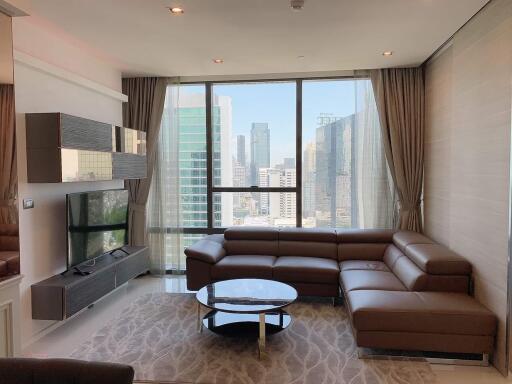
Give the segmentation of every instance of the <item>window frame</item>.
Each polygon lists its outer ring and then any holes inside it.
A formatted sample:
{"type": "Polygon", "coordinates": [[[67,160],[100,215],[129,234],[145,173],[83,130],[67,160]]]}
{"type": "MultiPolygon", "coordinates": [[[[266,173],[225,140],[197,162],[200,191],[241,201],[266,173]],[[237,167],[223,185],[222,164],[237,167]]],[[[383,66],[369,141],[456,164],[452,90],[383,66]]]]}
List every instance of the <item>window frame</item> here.
{"type": "Polygon", "coordinates": [[[302,176],[302,147],[302,113],[303,107],[302,103],[303,85],[303,81],[353,80],[368,79],[367,76],[328,76],[324,77],[313,77],[262,79],[236,80],[204,81],[198,81],[182,82],[178,85],[204,85],[205,89],[206,123],[206,152],[207,174],[207,227],[199,227],[165,228],[166,233],[202,234],[206,235],[215,234],[223,234],[226,228],[214,227],[213,197],[215,193],[230,192],[258,192],[263,193],[268,192],[295,193],[296,197],[296,227],[302,227],[302,207],[303,203],[302,198],[303,193],[302,176]],[[230,187],[214,186],[213,152],[213,105],[212,101],[213,95],[213,86],[220,84],[269,83],[272,82],[295,82],[295,109],[296,115],[295,124],[296,136],[296,178],[295,187],[261,187],[257,186],[241,187],[230,187]]]}

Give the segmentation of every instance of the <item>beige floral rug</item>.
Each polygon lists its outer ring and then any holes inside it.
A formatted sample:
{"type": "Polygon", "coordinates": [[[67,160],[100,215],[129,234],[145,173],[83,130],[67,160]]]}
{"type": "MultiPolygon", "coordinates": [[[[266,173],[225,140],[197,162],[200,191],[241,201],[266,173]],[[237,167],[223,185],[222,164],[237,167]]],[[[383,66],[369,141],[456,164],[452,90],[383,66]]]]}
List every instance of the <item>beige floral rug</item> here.
{"type": "Polygon", "coordinates": [[[139,298],[96,334],[72,353],[71,357],[89,360],[119,362],[132,365],[136,373],[136,380],[171,383],[189,383],[220,384],[251,383],[279,384],[298,383],[314,384],[349,383],[353,384],[408,383],[433,383],[437,380],[428,362],[401,360],[358,360],[348,319],[343,306],[323,302],[296,302],[287,308],[293,319],[291,325],[284,331],[267,337],[267,358],[259,361],[256,340],[220,336],[206,329],[198,334],[196,327],[197,306],[194,295],[188,294],[152,293],[139,298]]]}

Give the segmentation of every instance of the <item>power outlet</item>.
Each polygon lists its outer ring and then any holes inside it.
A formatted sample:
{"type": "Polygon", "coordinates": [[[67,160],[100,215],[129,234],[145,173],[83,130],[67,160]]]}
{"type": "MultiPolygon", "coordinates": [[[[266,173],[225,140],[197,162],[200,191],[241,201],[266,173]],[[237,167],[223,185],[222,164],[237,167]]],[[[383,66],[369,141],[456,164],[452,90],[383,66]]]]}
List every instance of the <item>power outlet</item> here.
{"type": "Polygon", "coordinates": [[[34,200],[32,199],[23,199],[23,209],[30,209],[34,208],[34,200]]]}

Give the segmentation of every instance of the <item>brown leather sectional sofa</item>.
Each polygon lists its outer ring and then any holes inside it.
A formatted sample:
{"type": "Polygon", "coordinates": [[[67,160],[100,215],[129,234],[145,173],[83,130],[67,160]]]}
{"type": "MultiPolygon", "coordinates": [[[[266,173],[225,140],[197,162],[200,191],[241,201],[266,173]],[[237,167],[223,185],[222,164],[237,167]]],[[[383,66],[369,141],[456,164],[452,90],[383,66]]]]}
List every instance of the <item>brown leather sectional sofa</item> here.
{"type": "Polygon", "coordinates": [[[134,374],[134,370],[130,365],[101,362],[95,362],[67,359],[4,358],[0,358],[0,383],[5,384],[129,384],[133,383],[134,374]]]}
{"type": "Polygon", "coordinates": [[[19,242],[18,231],[18,224],[0,224],[0,279],[21,273],[20,272],[19,242]]]}
{"type": "Polygon", "coordinates": [[[249,227],[228,228],[223,235],[208,236],[186,249],[187,277],[188,290],[197,290],[211,282],[228,279],[253,277],[283,281],[295,287],[301,295],[324,296],[338,296],[341,288],[354,333],[358,347],[427,351],[489,354],[493,349],[497,323],[495,316],[468,294],[472,267],[467,261],[446,248],[415,232],[380,230],[351,230],[249,227]]]}

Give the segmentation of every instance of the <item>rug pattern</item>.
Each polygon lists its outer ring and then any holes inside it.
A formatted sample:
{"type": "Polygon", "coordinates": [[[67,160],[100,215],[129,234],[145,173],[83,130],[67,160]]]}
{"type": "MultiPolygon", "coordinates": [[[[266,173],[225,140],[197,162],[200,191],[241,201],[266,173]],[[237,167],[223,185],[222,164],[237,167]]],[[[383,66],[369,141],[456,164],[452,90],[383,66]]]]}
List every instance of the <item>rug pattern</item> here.
{"type": "Polygon", "coordinates": [[[226,384],[299,384],[342,384],[435,383],[436,378],[428,363],[420,361],[374,360],[358,360],[346,312],[341,304],[335,307],[328,303],[297,302],[286,308],[293,318],[292,323],[284,332],[267,337],[267,359],[258,360],[257,343],[253,340],[223,337],[206,330],[198,334],[196,327],[197,304],[192,294],[151,293],[140,297],[71,354],[71,357],[94,361],[120,362],[132,365],[136,373],[136,380],[177,383],[226,384]]]}

